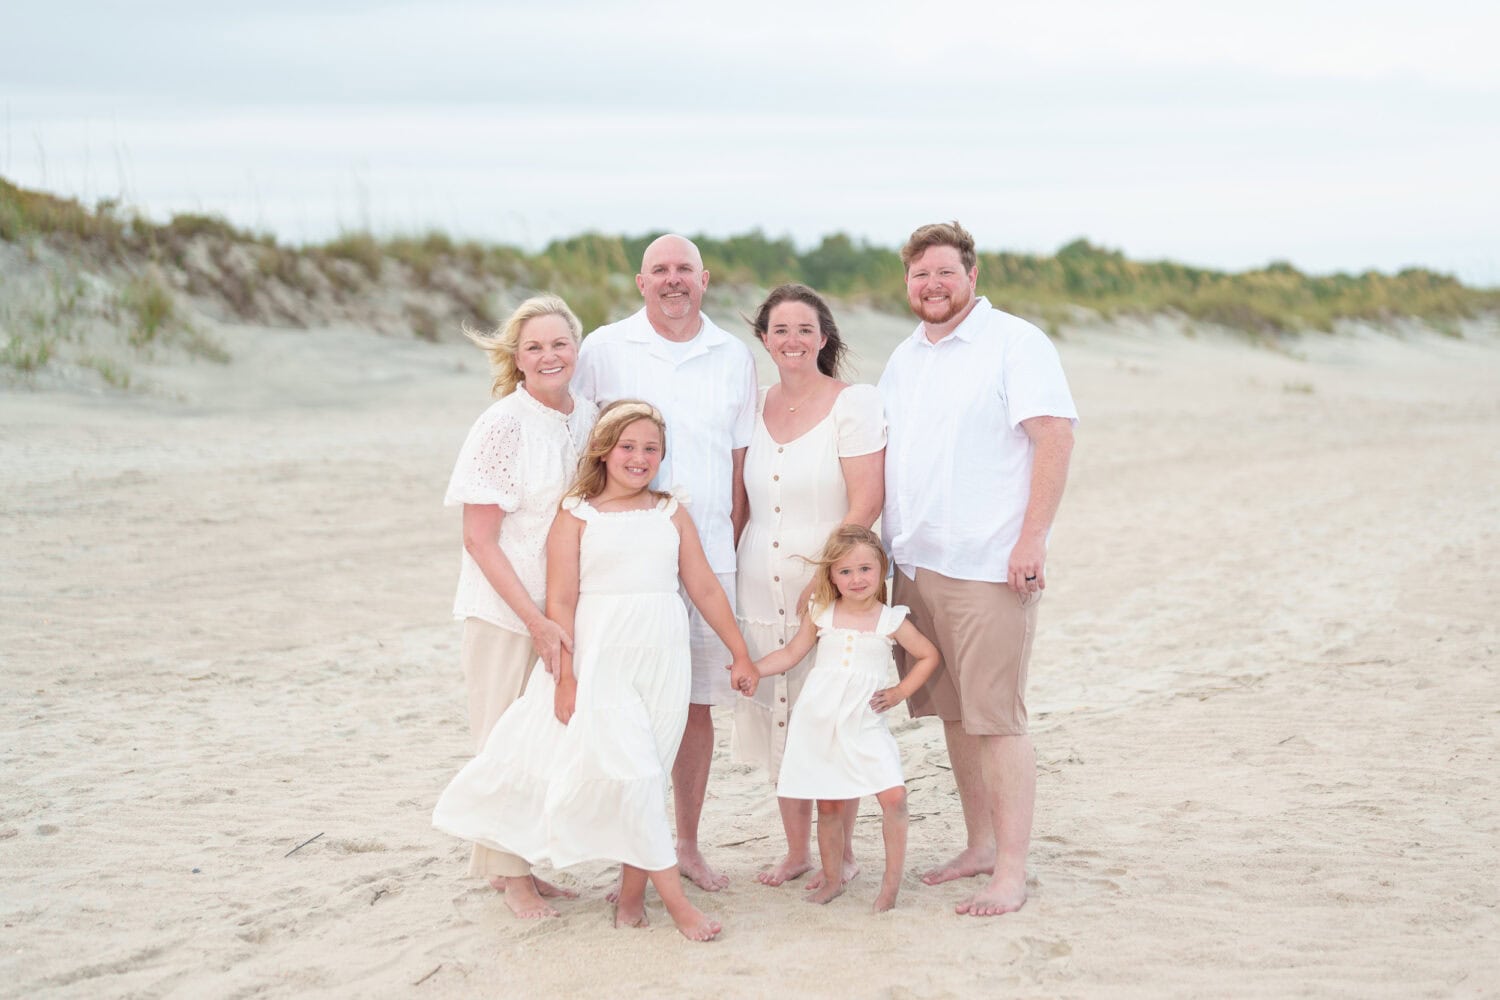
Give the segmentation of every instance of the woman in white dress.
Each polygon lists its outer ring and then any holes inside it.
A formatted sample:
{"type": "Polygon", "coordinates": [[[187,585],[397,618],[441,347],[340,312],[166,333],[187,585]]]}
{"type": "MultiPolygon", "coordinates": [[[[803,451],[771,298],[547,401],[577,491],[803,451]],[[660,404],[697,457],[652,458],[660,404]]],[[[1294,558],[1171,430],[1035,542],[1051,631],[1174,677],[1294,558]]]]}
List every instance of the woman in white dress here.
{"type": "MultiPolygon", "coordinates": [[[[561,298],[541,295],[523,302],[500,329],[490,335],[467,334],[490,355],[493,376],[492,393],[497,399],[475,422],[461,449],[446,492],[445,505],[463,507],[463,556],[453,615],[464,622],[461,661],[467,687],[470,732],[476,750],[482,747],[497,719],[521,693],[537,656],[554,669],[572,638],[542,612],[545,590],[545,542],[561,498],[572,477],[598,411],[593,403],[569,392],[582,331],[580,322],[561,298]]],[[[533,877],[528,864],[519,856],[475,845],[468,874],[489,879],[518,917],[556,916],[557,911],[542,897],[574,895],[533,877]]]]}
{"type": "MultiPolygon", "coordinates": [[[[761,658],[785,645],[797,633],[811,589],[815,559],[832,530],[845,522],[869,528],[879,515],[883,502],[885,426],[880,398],[873,385],[850,385],[839,378],[845,347],[826,301],[805,285],[787,284],[773,290],[757,312],[752,327],[778,370],[779,382],[761,391],[756,426],[743,469],[751,515],[739,543],[737,581],[740,623],[753,658],[761,658]]],[[[760,686],[755,697],[736,700],[733,747],[735,760],[763,766],[774,785],[779,773],[790,716],[812,661],[810,655],[793,669],[760,686]]],[[[811,802],[783,798],[778,800],[787,842],[786,855],[757,876],[762,883],[775,886],[811,871],[811,802]]],[[[845,882],[858,871],[851,852],[855,800],[846,819],[845,882]]],[[[816,890],[822,880],[819,874],[809,885],[816,890]]]]}

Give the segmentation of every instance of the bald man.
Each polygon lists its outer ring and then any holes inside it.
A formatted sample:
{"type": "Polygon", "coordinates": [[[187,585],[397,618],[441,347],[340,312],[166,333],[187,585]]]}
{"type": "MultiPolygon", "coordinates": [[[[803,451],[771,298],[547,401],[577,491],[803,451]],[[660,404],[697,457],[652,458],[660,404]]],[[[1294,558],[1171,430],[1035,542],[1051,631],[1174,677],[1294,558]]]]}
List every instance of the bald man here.
{"type": "MultiPolygon", "coordinates": [[[[753,358],[746,346],[702,314],[701,301],[710,279],[696,245],[682,236],[665,234],[647,247],[636,282],[645,305],[629,318],[599,328],[583,340],[572,388],[601,407],[621,397],[647,400],[663,412],[667,423],[667,451],[654,487],[683,491],[710,563],[733,604],[735,600],[735,546],[749,514],[742,476],[744,457],[754,428],[757,387],[753,358]]],[[[722,889],[729,880],[710,867],[699,848],[699,826],[715,743],[711,707],[734,698],[725,666],[732,660],[722,643],[689,603],[693,672],[688,720],[673,771],[678,862],[681,874],[708,892],[722,889]]]]}

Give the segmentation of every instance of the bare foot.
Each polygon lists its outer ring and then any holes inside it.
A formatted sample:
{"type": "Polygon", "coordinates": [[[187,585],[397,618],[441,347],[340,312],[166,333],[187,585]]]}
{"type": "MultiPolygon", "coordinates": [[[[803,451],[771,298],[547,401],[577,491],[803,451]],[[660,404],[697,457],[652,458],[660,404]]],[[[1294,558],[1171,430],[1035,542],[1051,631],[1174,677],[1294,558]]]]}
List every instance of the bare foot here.
{"type": "Polygon", "coordinates": [[[824,879],[824,884],[813,890],[808,892],[805,898],[808,903],[825,904],[843,893],[845,887],[842,883],[836,886],[829,887],[824,879]]]}
{"type": "Polygon", "coordinates": [[[807,858],[795,862],[789,854],[772,867],[762,871],[757,876],[757,881],[765,885],[774,887],[781,885],[785,882],[795,880],[814,868],[807,858]]]}
{"type": "Polygon", "coordinates": [[[977,916],[1001,915],[1019,910],[1027,900],[1027,891],[1023,872],[1020,877],[995,877],[983,889],[955,906],[956,913],[977,916]]]}
{"type": "MultiPolygon", "coordinates": [[[[678,866],[681,875],[705,891],[716,892],[727,886],[729,882],[728,877],[720,874],[709,866],[696,845],[686,846],[679,842],[677,846],[678,866]]],[[[699,941],[707,938],[694,938],[699,941]]]]}
{"type": "Polygon", "coordinates": [[[669,907],[669,912],[680,933],[689,940],[698,941],[711,941],[722,931],[722,925],[717,921],[710,918],[684,898],[681,904],[676,908],[669,907]]]}
{"type": "MultiPolygon", "coordinates": [[[[857,861],[846,856],[842,864],[842,871],[843,881],[845,886],[861,873],[861,869],[857,861]]],[[[806,887],[809,892],[822,888],[825,880],[824,874],[820,868],[809,881],[806,887]]]]}
{"type": "Polygon", "coordinates": [[[623,870],[620,871],[612,888],[606,894],[605,898],[608,903],[615,904],[619,902],[623,880],[623,870]]]}
{"type": "Polygon", "coordinates": [[[632,906],[617,904],[615,912],[614,923],[615,928],[644,928],[649,926],[649,920],[644,907],[644,898],[639,903],[632,906]]]}
{"type": "Polygon", "coordinates": [[[508,908],[520,919],[540,919],[559,916],[559,912],[540,897],[529,876],[506,878],[503,893],[504,900],[508,908]]]}
{"type": "Polygon", "coordinates": [[[930,869],[921,876],[921,881],[928,885],[936,885],[945,882],[981,874],[992,874],[994,866],[994,848],[967,848],[945,864],[930,869]]]}
{"type": "Polygon", "coordinates": [[[532,879],[539,896],[546,898],[555,898],[574,899],[578,898],[578,893],[571,889],[553,884],[533,875],[532,879]]]}
{"type": "Polygon", "coordinates": [[[882,887],[873,905],[873,912],[885,912],[894,908],[899,890],[899,885],[890,888],[882,887]]]}

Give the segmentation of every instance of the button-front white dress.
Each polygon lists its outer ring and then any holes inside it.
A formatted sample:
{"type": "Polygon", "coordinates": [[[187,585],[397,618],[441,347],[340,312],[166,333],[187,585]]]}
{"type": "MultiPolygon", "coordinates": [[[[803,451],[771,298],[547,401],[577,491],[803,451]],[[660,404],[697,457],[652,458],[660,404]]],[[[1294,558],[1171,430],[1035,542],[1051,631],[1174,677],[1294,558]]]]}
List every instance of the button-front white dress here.
{"type": "Polygon", "coordinates": [[[892,635],[909,612],[905,606],[884,607],[873,632],[833,626],[833,607],[822,609],[814,620],[819,630],[814,664],[804,684],[791,720],[776,795],[794,799],[852,799],[875,793],[904,784],[899,750],[883,715],[870,707],[870,697],[893,682],[892,635]]]}
{"type": "MultiPolygon", "coordinates": [[[[844,522],[850,507],[840,459],[873,453],[885,447],[886,431],[879,394],[872,386],[857,384],[842,389],[825,419],[795,439],[782,443],[772,438],[763,419],[767,389],[760,392],[755,431],[745,460],[744,477],[751,515],[739,544],[737,594],[739,623],[752,659],[759,659],[779,649],[797,633],[804,609],[795,607],[796,599],[813,575],[814,563],[832,530],[844,522]]],[[[762,766],[774,782],[779,771],[789,722],[811,663],[811,656],[786,673],[764,681],[753,699],[736,698],[732,751],[735,761],[762,766]]]]}

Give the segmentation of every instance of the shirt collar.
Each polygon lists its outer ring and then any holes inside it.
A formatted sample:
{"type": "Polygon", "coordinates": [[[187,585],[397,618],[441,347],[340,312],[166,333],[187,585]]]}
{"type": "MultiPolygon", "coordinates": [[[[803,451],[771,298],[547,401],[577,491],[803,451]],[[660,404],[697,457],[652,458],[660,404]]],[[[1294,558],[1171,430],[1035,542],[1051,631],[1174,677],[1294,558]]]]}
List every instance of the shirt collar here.
{"type": "Polygon", "coordinates": [[[977,296],[973,307],[961,323],[950,333],[935,343],[928,340],[925,333],[925,323],[919,323],[911,337],[930,347],[936,347],[955,338],[967,342],[972,342],[979,333],[982,327],[981,312],[987,313],[991,308],[986,296],[977,296]]]}
{"type": "MultiPolygon", "coordinates": [[[[729,342],[731,336],[717,326],[706,314],[700,311],[701,323],[700,331],[691,343],[694,349],[688,354],[688,359],[702,355],[729,342]]],[[[661,356],[666,357],[664,344],[670,343],[655,331],[646,315],[644,307],[632,316],[624,338],[629,341],[644,344],[654,348],[661,347],[661,356]]]]}

